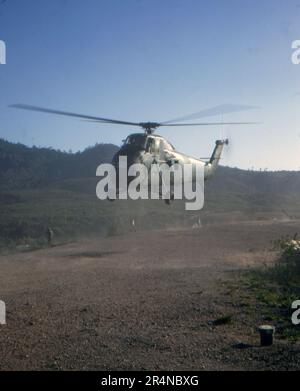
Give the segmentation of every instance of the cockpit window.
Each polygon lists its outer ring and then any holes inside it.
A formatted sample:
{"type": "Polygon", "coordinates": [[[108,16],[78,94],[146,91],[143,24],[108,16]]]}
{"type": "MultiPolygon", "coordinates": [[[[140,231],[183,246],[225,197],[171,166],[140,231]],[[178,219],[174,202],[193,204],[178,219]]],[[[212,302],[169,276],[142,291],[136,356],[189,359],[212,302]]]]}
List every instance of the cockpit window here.
{"type": "Polygon", "coordinates": [[[165,140],[162,140],[163,144],[163,149],[166,150],[174,150],[174,148],[170,143],[165,140]]]}
{"type": "Polygon", "coordinates": [[[164,139],[160,137],[150,137],[146,135],[140,134],[133,134],[128,136],[126,140],[124,145],[132,146],[138,148],[145,148],[148,152],[153,153],[158,153],[160,147],[160,143],[164,144],[162,145],[164,150],[174,150],[174,148],[169,142],[164,139]]]}
{"type": "Polygon", "coordinates": [[[130,145],[143,148],[145,146],[146,136],[142,134],[134,134],[136,135],[132,135],[128,136],[125,142],[125,145],[130,145]]]}
{"type": "Polygon", "coordinates": [[[146,150],[147,152],[152,153],[156,153],[158,149],[156,146],[155,138],[148,137],[147,141],[146,150]]]}

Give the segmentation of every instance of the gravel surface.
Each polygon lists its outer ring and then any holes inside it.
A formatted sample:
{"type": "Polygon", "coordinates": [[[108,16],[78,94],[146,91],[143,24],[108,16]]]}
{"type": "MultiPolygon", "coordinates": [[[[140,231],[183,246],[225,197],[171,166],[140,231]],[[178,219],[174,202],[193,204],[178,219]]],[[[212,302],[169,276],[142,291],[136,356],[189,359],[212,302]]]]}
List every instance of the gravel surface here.
{"type": "Polygon", "coordinates": [[[259,347],[259,337],[256,328],[259,317],[250,320],[226,293],[223,282],[233,276],[232,272],[273,260],[274,254],[270,249],[272,240],[286,234],[293,235],[300,227],[299,222],[254,222],[204,226],[200,229],[185,231],[145,232],[107,238],[92,239],[47,249],[0,256],[0,299],[6,302],[7,310],[7,325],[0,325],[0,370],[253,370],[300,369],[300,345],[277,340],[272,347],[264,348],[259,347]],[[229,314],[233,318],[230,323],[216,325],[213,321],[229,314]]]}

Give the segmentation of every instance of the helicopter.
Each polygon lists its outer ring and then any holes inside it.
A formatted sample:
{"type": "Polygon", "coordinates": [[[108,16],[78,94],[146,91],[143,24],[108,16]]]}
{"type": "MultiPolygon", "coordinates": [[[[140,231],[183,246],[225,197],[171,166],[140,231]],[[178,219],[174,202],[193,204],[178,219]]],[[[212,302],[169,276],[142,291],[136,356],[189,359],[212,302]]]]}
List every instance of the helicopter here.
{"type": "MultiPolygon", "coordinates": [[[[214,126],[255,124],[255,122],[183,122],[193,119],[227,113],[248,110],[258,108],[254,106],[235,105],[231,104],[221,105],[182,117],[162,122],[135,122],[105,118],[66,111],[57,110],[24,104],[15,104],[10,106],[17,109],[28,110],[51,114],[73,117],[100,124],[123,125],[142,128],[142,133],[133,133],[127,136],[118,152],[113,156],[112,165],[116,168],[117,176],[119,172],[119,168],[118,164],[121,157],[126,157],[128,166],[136,164],[143,164],[149,172],[154,165],[160,166],[165,164],[169,167],[182,166],[186,164],[203,170],[204,180],[211,178],[217,169],[222,153],[224,146],[229,144],[228,138],[216,140],[214,150],[209,158],[196,158],[177,151],[173,145],[163,136],[156,134],[156,129],[164,127],[214,126]]],[[[173,194],[171,193],[165,197],[165,201],[168,205],[174,198],[173,194]]],[[[195,176],[192,176],[192,182],[195,182],[195,176]]],[[[147,182],[147,186],[150,186],[150,178],[147,182]]],[[[129,183],[131,179],[127,177],[129,183]]]]}

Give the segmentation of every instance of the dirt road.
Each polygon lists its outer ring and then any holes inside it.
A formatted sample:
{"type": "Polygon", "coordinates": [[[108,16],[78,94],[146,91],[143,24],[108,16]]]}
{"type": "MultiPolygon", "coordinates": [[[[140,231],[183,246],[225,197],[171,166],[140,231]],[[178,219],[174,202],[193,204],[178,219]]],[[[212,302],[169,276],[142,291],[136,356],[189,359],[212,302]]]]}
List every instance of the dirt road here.
{"type": "Polygon", "coordinates": [[[132,233],[130,235],[96,239],[30,252],[0,256],[0,299],[6,302],[7,310],[7,325],[0,325],[0,370],[7,370],[105,370],[155,370],[300,369],[300,346],[278,341],[270,348],[258,348],[259,339],[255,327],[258,319],[249,320],[244,317],[243,312],[224,292],[222,281],[233,276],[230,272],[272,260],[271,241],[284,234],[294,234],[300,227],[299,222],[254,222],[225,225],[207,226],[194,230],[182,232],[166,232],[132,233]],[[227,314],[233,315],[233,323],[214,327],[211,321],[227,314]],[[249,343],[255,347],[245,349],[235,349],[238,342],[249,343]]]}

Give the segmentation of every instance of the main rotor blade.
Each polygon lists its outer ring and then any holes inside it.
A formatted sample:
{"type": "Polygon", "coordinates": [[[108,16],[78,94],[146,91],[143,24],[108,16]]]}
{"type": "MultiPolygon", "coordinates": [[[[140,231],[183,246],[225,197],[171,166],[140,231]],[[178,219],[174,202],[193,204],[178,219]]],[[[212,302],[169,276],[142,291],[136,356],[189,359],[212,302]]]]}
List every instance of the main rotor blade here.
{"type": "Polygon", "coordinates": [[[223,114],[249,110],[256,109],[260,108],[256,106],[241,105],[235,104],[223,104],[194,113],[174,119],[168,121],[164,121],[163,124],[169,124],[169,123],[185,121],[202,118],[204,117],[221,115],[223,114]]]}
{"type": "Polygon", "coordinates": [[[170,127],[175,126],[204,126],[227,125],[245,125],[260,124],[257,122],[211,122],[209,123],[171,123],[169,124],[163,123],[158,126],[170,127]]]}
{"type": "MultiPolygon", "coordinates": [[[[118,120],[110,119],[99,117],[87,115],[64,111],[50,109],[42,107],[29,105],[25,104],[15,104],[10,106],[14,108],[33,111],[41,112],[51,114],[73,117],[99,123],[115,124],[124,125],[137,126],[141,127],[146,130],[149,129],[155,129],[162,126],[166,127],[169,126],[200,126],[223,125],[237,125],[258,124],[255,122],[230,122],[190,123],[175,123],[175,120],[161,123],[151,122],[138,122],[140,123],[118,120]]],[[[184,119],[191,119],[196,116],[201,116],[216,115],[216,110],[222,108],[224,114],[225,108],[229,112],[253,109],[257,107],[251,106],[223,105],[221,106],[217,106],[211,109],[205,110],[201,112],[195,113],[189,116],[179,118],[177,121],[181,121],[184,119]]]]}
{"type": "Polygon", "coordinates": [[[97,122],[104,123],[118,124],[122,125],[141,126],[139,125],[141,124],[132,122],[117,120],[110,119],[80,114],[76,113],[57,110],[49,109],[41,107],[23,104],[13,104],[15,105],[10,105],[10,107],[20,109],[41,112],[51,114],[67,116],[90,120],[97,122]]]}

